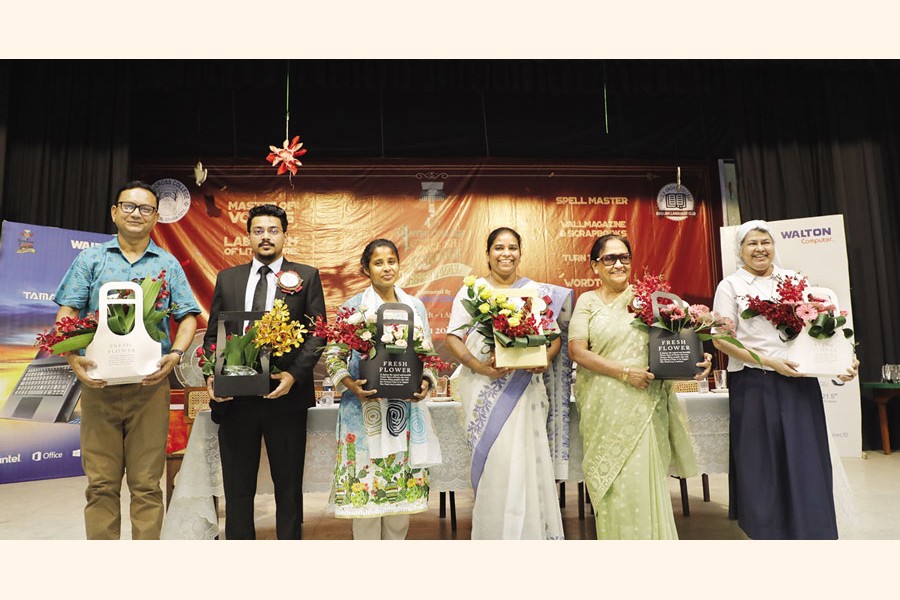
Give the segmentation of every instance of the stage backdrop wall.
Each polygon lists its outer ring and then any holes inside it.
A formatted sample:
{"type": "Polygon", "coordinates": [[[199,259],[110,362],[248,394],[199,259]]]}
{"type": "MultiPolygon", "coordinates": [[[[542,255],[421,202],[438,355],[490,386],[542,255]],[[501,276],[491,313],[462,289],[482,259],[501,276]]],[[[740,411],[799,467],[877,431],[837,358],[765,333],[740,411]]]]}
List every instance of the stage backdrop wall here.
{"type": "MultiPolygon", "coordinates": [[[[58,307],[52,299],[62,277],[77,254],[84,248],[109,240],[108,235],[3,221],[0,237],[0,312],[0,407],[7,400],[25,369],[39,352],[34,344],[37,333],[47,331],[53,326],[58,307]]],[[[5,419],[0,419],[0,483],[82,475],[78,424],[55,423],[51,424],[5,419]]]]}
{"type": "MultiPolygon", "coordinates": [[[[812,285],[828,287],[836,293],[840,309],[848,310],[847,327],[853,328],[853,309],[851,303],[849,276],[849,267],[844,226],[843,215],[828,215],[824,216],[774,221],[768,221],[775,239],[776,263],[785,268],[795,270],[806,276],[812,285]]],[[[860,457],[862,450],[860,390],[858,378],[839,386],[831,378],[819,378],[831,438],[841,456],[860,457]]],[[[725,273],[732,273],[738,268],[736,235],[739,226],[721,227],[722,266],[725,273]]]]}
{"type": "Polygon", "coordinates": [[[162,194],[160,220],[153,238],[181,260],[203,312],[204,328],[216,275],[221,269],[250,260],[251,254],[245,224],[248,208],[261,203],[275,203],[287,209],[289,224],[285,255],[320,268],[330,317],[342,303],[369,284],[359,271],[359,257],[366,243],[381,236],[396,242],[401,254],[400,286],[422,299],[427,308],[437,347],[446,360],[451,357],[443,344],[452,301],[466,274],[487,275],[486,236],[495,227],[510,226],[524,237],[520,275],[574,289],[576,295],[600,284],[589,268],[588,253],[597,236],[611,232],[628,236],[633,243],[636,275],[645,267],[669,276],[676,292],[689,301],[710,303],[718,274],[715,256],[714,225],[721,223],[719,202],[711,202],[709,172],[705,165],[682,165],[680,187],[675,164],[613,166],[609,165],[445,162],[411,164],[385,160],[374,164],[306,165],[290,180],[266,165],[208,165],[208,178],[200,187],[194,182],[193,165],[146,164],[136,166],[135,175],[155,185],[162,194]]]}

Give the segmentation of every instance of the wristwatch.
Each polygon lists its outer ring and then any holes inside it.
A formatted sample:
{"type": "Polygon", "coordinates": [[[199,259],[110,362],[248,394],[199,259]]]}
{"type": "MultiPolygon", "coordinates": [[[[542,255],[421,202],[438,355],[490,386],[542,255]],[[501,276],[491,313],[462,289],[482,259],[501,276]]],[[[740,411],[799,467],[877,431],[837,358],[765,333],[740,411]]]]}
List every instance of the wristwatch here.
{"type": "Polygon", "coordinates": [[[184,355],[184,351],[176,348],[171,349],[171,353],[175,353],[175,354],[179,355],[179,363],[180,363],[184,355]]]}

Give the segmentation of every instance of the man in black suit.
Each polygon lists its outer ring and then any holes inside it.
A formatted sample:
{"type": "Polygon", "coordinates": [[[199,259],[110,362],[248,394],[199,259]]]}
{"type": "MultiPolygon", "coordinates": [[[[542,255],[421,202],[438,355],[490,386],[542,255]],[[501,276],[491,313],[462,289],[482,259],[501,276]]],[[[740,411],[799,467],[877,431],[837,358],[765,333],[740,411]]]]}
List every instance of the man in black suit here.
{"type": "MultiPolygon", "coordinates": [[[[302,515],[302,478],[305,454],[307,410],[315,401],[313,369],[319,357],[318,350],[325,340],[306,334],[303,345],[280,357],[273,357],[273,364],[281,371],[272,375],[271,392],[264,396],[215,397],[212,377],[207,378],[211,401],[212,420],[220,425],[218,430],[225,496],[225,539],[255,539],[254,503],[261,448],[261,440],[265,440],[275,490],[276,512],[276,533],[278,539],[300,539],[302,515]]],[[[216,281],[204,345],[208,349],[215,343],[219,312],[270,310],[276,298],[284,300],[293,319],[307,326],[310,318],[325,317],[324,297],[318,270],[310,266],[288,261],[282,256],[288,219],[284,210],[272,204],[254,206],[249,212],[247,227],[254,258],[250,263],[230,268],[219,273],[216,281]]]]}

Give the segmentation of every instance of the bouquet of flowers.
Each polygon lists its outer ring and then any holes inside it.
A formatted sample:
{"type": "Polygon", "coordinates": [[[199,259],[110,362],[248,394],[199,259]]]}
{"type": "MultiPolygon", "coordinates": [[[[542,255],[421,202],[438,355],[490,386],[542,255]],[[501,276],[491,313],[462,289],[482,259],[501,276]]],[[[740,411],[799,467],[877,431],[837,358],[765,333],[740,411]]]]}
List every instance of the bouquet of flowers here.
{"type": "MultiPolygon", "coordinates": [[[[375,356],[375,338],[377,334],[377,313],[369,310],[364,304],[356,308],[340,308],[333,323],[328,323],[321,315],[313,321],[312,335],[319,337],[345,350],[355,350],[362,354],[362,359],[369,359],[375,356]]],[[[414,350],[425,368],[430,368],[436,372],[448,370],[453,366],[442,360],[429,341],[425,339],[424,332],[420,326],[415,326],[413,333],[414,350]]],[[[406,325],[396,324],[385,324],[381,340],[389,353],[393,351],[404,352],[408,344],[408,330],[406,325]]]]}
{"type": "Polygon", "coordinates": [[[631,324],[648,332],[652,328],[657,328],[678,334],[686,330],[695,332],[699,340],[704,341],[719,339],[729,342],[740,348],[747,349],[756,361],[760,361],[758,355],[741,344],[735,337],[735,324],[730,318],[724,317],[714,312],[707,306],[702,304],[680,305],[667,296],[661,296],[656,299],[658,315],[654,314],[653,305],[653,295],[660,292],[671,295],[671,285],[660,275],[654,274],[645,269],[644,276],[632,284],[634,297],[628,308],[636,317],[631,324]],[[714,328],[716,333],[711,333],[714,328]]]}
{"type": "Polygon", "coordinates": [[[654,315],[652,295],[661,292],[671,294],[671,285],[660,276],[645,270],[644,277],[632,284],[634,297],[628,309],[638,317],[632,322],[634,326],[646,330],[650,327],[657,327],[676,333],[686,329],[692,329],[699,335],[701,340],[706,341],[715,337],[734,336],[735,324],[731,319],[719,315],[703,304],[691,304],[686,309],[667,297],[659,297],[657,301],[659,316],[654,315]],[[714,337],[710,332],[714,328],[722,334],[714,337]]]}
{"type": "MultiPolygon", "coordinates": [[[[42,350],[54,354],[64,354],[68,352],[85,348],[93,341],[98,325],[99,316],[96,310],[82,318],[65,317],[55,323],[54,328],[50,331],[37,335],[36,345],[42,350]]],[[[132,280],[143,289],[143,318],[145,329],[153,340],[159,341],[165,336],[158,328],[159,323],[176,309],[177,305],[173,303],[167,308],[163,309],[164,299],[170,296],[165,269],[156,277],[148,277],[132,280]]],[[[116,334],[123,335],[131,331],[134,327],[135,313],[128,304],[109,304],[108,324],[111,331],[116,334]]],[[[132,291],[125,290],[118,297],[124,299],[132,296],[132,291]]]]}
{"type": "MultiPolygon", "coordinates": [[[[242,335],[229,335],[226,340],[224,355],[223,375],[257,375],[258,357],[260,352],[268,352],[275,356],[281,356],[302,344],[307,330],[299,321],[291,320],[289,311],[284,301],[279,299],[275,301],[272,309],[250,325],[242,335]]],[[[209,355],[202,346],[197,348],[196,355],[204,376],[208,376],[214,373],[216,351],[216,344],[211,344],[209,350],[209,355]]],[[[271,372],[279,372],[274,366],[271,372]]]]}
{"type": "Polygon", "coordinates": [[[531,347],[548,344],[560,336],[552,318],[554,313],[549,307],[552,299],[548,296],[541,298],[510,298],[484,284],[476,286],[476,277],[469,275],[464,280],[464,285],[468,287],[466,298],[461,299],[463,306],[472,317],[470,322],[457,329],[466,330],[473,328],[483,336],[487,345],[492,348],[497,344],[507,347],[531,347]],[[540,320],[535,317],[535,312],[540,315],[540,320]]]}
{"type": "Polygon", "coordinates": [[[776,286],[777,300],[762,300],[757,296],[747,298],[749,306],[741,313],[741,317],[747,319],[762,315],[776,327],[783,342],[787,342],[797,338],[803,328],[808,326],[808,335],[818,340],[830,339],[840,327],[845,338],[849,338],[854,334],[852,329],[843,327],[846,323],[847,311],[842,310],[836,313],[836,307],[824,298],[819,298],[807,292],[807,279],[797,276],[784,276],[779,278],[776,286]]]}

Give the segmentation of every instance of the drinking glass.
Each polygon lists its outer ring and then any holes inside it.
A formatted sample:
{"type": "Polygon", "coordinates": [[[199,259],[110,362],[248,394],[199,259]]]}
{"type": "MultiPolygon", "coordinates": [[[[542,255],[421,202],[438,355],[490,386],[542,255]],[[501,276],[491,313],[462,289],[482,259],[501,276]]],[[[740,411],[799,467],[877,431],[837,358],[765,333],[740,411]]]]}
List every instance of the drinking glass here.
{"type": "Polygon", "coordinates": [[[900,383],[900,365],[896,364],[891,365],[891,381],[894,383],[900,383]]]}
{"type": "Polygon", "coordinates": [[[713,370],[714,380],[714,386],[716,390],[723,390],[727,389],[727,370],[713,370]]]}
{"type": "Polygon", "coordinates": [[[437,378],[437,388],[435,392],[435,396],[440,397],[446,397],[448,394],[448,376],[441,376],[437,378]]]}
{"type": "Polygon", "coordinates": [[[891,370],[891,364],[884,364],[882,367],[882,383],[891,382],[892,375],[891,370]]]}
{"type": "Polygon", "coordinates": [[[697,381],[698,388],[698,392],[705,393],[709,392],[709,384],[707,379],[704,378],[697,381]]]}

